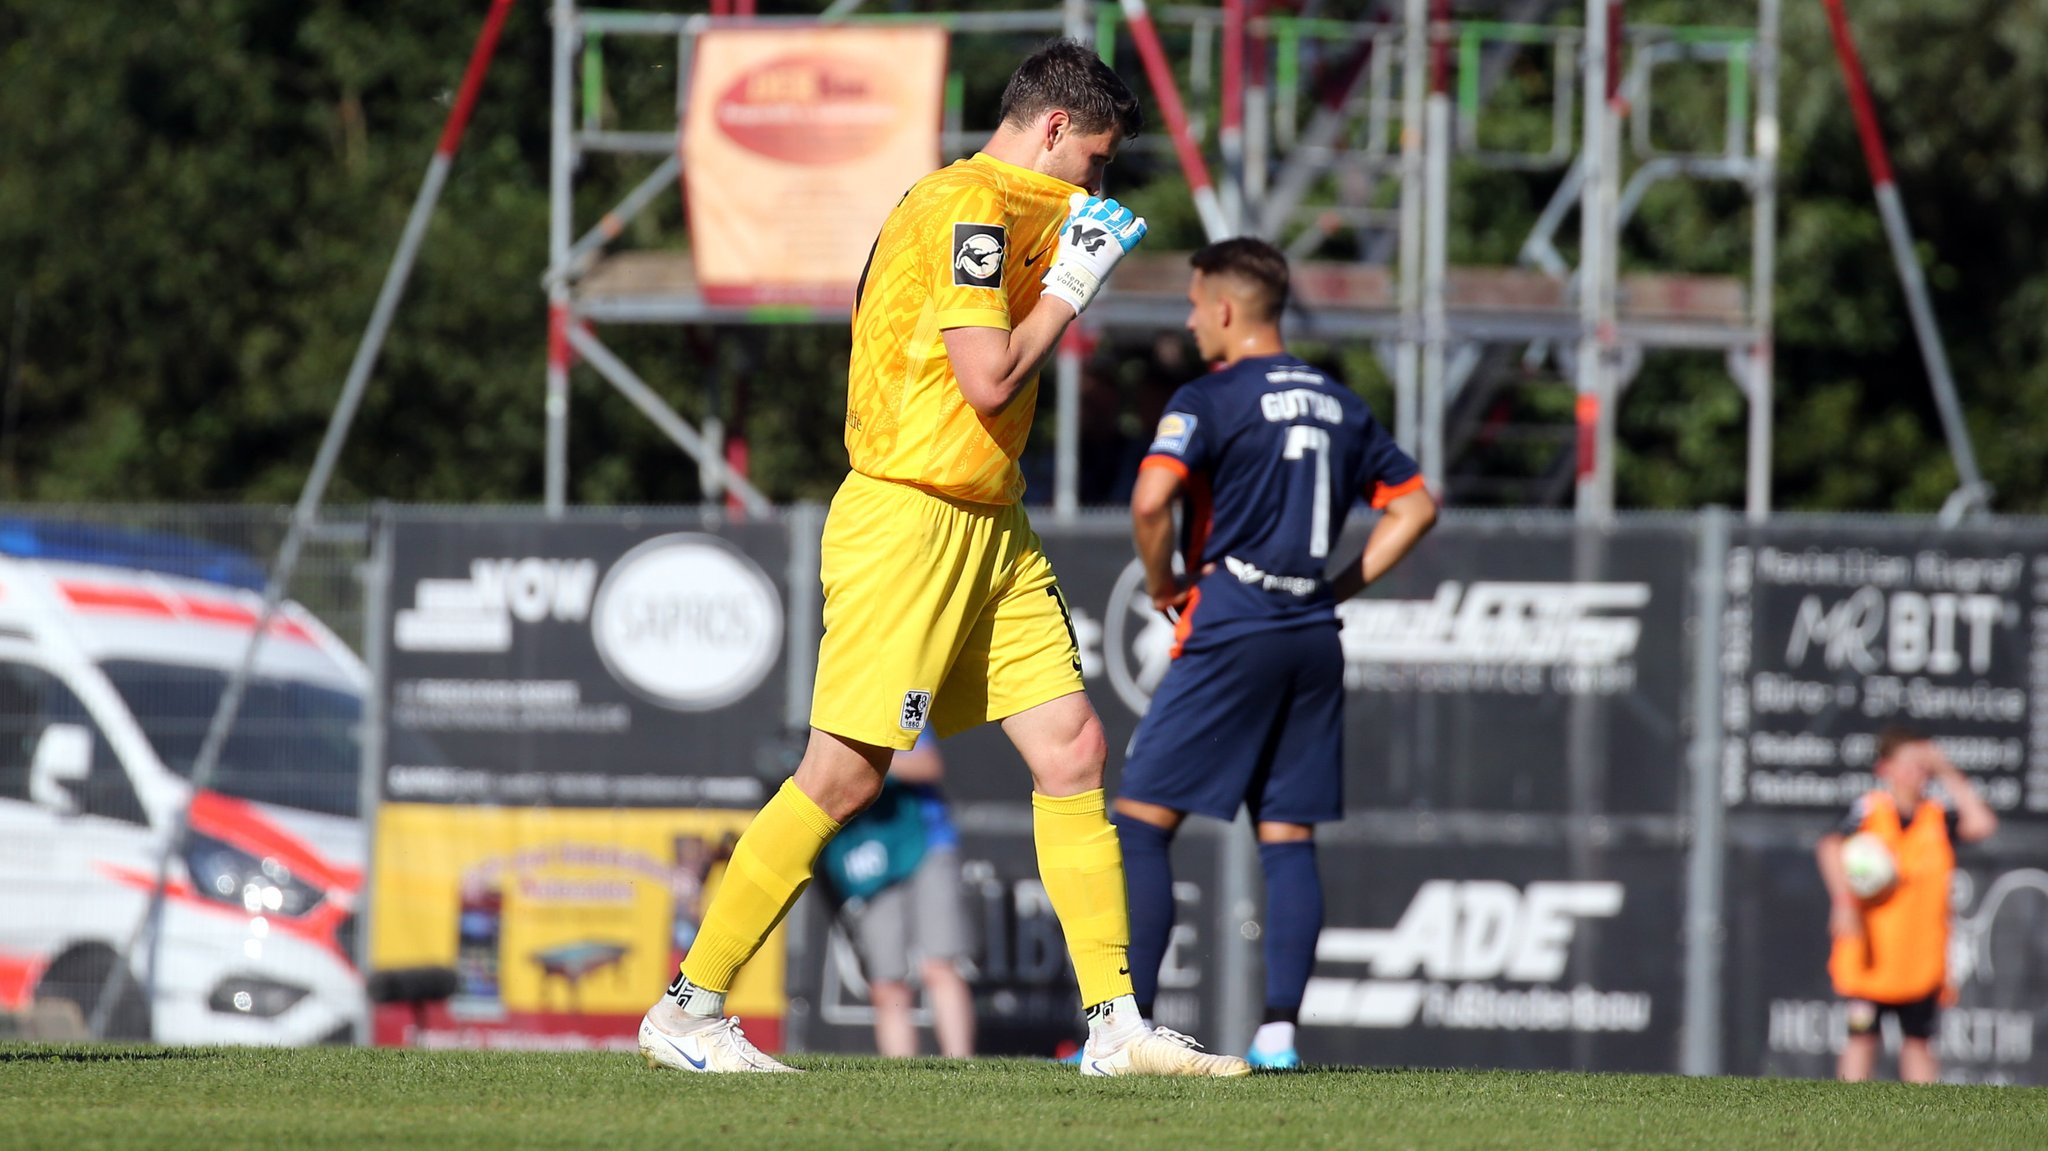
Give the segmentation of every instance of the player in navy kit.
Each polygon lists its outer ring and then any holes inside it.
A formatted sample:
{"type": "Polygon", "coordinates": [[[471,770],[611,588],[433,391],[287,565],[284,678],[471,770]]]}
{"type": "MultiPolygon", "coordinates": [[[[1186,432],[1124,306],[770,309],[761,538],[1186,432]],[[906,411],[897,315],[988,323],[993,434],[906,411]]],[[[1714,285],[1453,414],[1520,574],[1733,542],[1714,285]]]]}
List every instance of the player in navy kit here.
{"type": "Polygon", "coordinates": [[[1414,464],[1351,391],[1287,354],[1278,328],[1289,290],[1286,257],[1262,240],[1239,238],[1215,243],[1194,254],[1188,327],[1214,371],[1175,393],[1141,468],[1132,503],[1135,541],[1154,606],[1175,621],[1174,659],[1134,737],[1113,811],[1126,862],[1132,936],[1129,956],[1139,1008],[1149,1019],[1175,910],[1167,848],[1189,812],[1231,821],[1242,804],[1255,824],[1266,885],[1266,1016],[1250,1054],[1256,1067],[1296,1066],[1294,1032],[1324,912],[1313,842],[1313,825],[1342,818],[1342,657],[1335,606],[1392,568],[1434,523],[1437,508],[1414,464]],[[1331,550],[1352,507],[1363,500],[1384,511],[1359,558],[1327,577],[1331,550]],[[1174,572],[1173,505],[1180,501],[1182,574],[1174,572]]]}

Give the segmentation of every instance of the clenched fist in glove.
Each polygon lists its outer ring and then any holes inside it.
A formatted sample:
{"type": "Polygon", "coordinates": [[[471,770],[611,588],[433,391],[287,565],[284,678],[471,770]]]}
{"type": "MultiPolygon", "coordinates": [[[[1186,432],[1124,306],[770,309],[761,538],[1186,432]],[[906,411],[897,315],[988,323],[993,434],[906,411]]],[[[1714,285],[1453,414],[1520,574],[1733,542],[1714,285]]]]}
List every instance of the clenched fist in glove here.
{"type": "Polygon", "coordinates": [[[1066,301],[1079,313],[1088,306],[1119,261],[1140,242],[1147,230],[1146,222],[1113,199],[1106,199],[1076,192],[1071,197],[1070,215],[1062,228],[1057,255],[1047,273],[1044,294],[1066,301]]]}

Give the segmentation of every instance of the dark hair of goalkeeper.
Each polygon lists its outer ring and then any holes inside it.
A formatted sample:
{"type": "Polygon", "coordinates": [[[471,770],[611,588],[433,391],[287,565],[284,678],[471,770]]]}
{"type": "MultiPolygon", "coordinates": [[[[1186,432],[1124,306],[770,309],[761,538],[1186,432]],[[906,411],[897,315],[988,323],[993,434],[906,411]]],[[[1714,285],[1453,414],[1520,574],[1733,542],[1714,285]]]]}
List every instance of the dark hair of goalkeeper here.
{"type": "Polygon", "coordinates": [[[1075,132],[1091,136],[1115,127],[1125,141],[1142,131],[1143,117],[1137,98],[1093,49],[1073,39],[1052,39],[1019,65],[1005,88],[999,112],[1003,123],[1024,128],[1050,110],[1066,111],[1075,132]]]}

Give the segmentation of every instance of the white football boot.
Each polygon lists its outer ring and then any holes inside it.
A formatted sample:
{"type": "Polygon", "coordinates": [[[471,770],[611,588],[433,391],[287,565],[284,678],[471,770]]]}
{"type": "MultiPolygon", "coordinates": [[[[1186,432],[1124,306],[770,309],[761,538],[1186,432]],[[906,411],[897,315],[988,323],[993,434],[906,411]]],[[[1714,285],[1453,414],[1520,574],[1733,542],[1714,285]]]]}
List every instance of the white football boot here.
{"type": "Polygon", "coordinates": [[[1083,1075],[1094,1077],[1126,1076],[1239,1077],[1251,1075],[1250,1064],[1242,1058],[1207,1052],[1190,1036],[1162,1027],[1138,1030],[1119,1043],[1105,1035],[1092,1034],[1082,1052],[1081,1069],[1083,1075]]]}
{"type": "Polygon", "coordinates": [[[744,1035],[737,1017],[703,1020],[701,1025],[682,1033],[672,1033],[656,1026],[650,1012],[638,1029],[639,1046],[643,1059],[650,1068],[663,1068],[702,1073],[800,1073],[800,1069],[787,1066],[759,1050],[744,1035]]]}

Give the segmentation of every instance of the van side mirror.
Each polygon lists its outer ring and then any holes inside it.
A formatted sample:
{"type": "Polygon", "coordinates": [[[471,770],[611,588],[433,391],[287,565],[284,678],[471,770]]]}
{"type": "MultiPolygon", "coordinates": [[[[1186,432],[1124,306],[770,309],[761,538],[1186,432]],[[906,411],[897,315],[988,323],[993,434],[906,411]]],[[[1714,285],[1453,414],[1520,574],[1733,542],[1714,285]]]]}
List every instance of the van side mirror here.
{"type": "Polygon", "coordinates": [[[29,770],[29,797],[31,801],[64,814],[76,814],[79,800],[66,784],[83,782],[89,774],[93,751],[92,734],[88,728],[80,724],[54,723],[44,728],[37,742],[29,770]]]}

